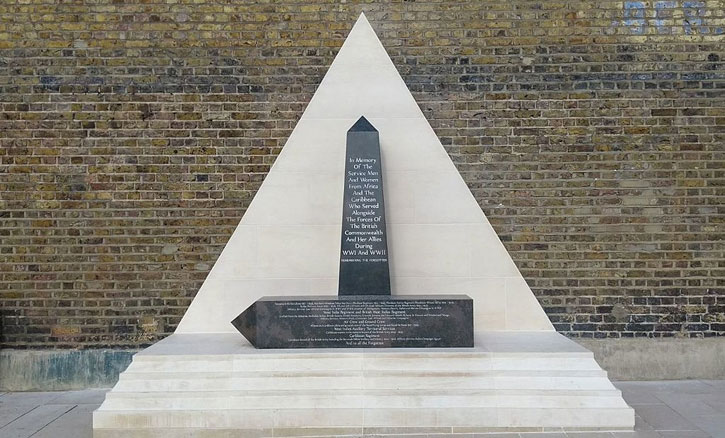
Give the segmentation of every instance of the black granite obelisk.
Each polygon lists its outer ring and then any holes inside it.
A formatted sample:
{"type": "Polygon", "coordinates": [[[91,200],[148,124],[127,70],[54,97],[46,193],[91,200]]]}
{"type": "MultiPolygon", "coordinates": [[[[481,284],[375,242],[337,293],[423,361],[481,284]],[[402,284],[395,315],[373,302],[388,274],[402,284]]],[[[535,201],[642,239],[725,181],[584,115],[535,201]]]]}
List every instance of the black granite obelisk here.
{"type": "Polygon", "coordinates": [[[338,295],[390,295],[390,284],[381,158],[378,132],[363,116],[347,131],[347,139],[344,184],[344,193],[338,295]]]}

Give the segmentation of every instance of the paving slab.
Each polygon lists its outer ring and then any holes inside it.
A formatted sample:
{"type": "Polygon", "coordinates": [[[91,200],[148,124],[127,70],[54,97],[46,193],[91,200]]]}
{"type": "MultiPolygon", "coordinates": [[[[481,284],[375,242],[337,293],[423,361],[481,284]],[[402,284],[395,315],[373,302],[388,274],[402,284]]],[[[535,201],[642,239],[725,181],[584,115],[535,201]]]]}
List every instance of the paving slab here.
{"type": "Polygon", "coordinates": [[[0,429],[0,435],[4,438],[29,438],[49,424],[66,413],[73,409],[76,405],[42,405],[36,407],[13,421],[9,423],[0,429]]]}
{"type": "Polygon", "coordinates": [[[521,436],[517,433],[493,433],[487,434],[475,433],[474,435],[473,433],[473,438],[520,438],[521,436]]]}
{"type": "Polygon", "coordinates": [[[725,438],[725,414],[720,415],[715,415],[695,416],[690,419],[698,428],[707,433],[713,438],[725,438]]]}
{"type": "Polygon", "coordinates": [[[37,405],[29,404],[7,405],[0,404],[0,429],[24,415],[37,407],[37,405]]]}
{"type": "Polygon", "coordinates": [[[659,435],[663,438],[712,438],[710,435],[702,431],[662,431],[659,435]]]}
{"type": "Polygon", "coordinates": [[[612,435],[616,438],[662,438],[659,432],[652,430],[645,431],[637,430],[639,431],[627,432],[613,432],[612,435]]]}
{"type": "Polygon", "coordinates": [[[92,438],[93,434],[91,416],[93,411],[99,407],[100,404],[83,404],[77,405],[71,410],[50,423],[33,435],[32,438],[92,438]]]}
{"type": "Polygon", "coordinates": [[[665,431],[660,433],[661,438],[713,438],[708,434],[698,430],[689,430],[691,431],[684,430],[680,430],[675,432],[670,432],[665,431]]]}
{"type": "Polygon", "coordinates": [[[553,432],[547,433],[545,432],[541,433],[537,432],[529,433],[523,433],[519,433],[521,438],[567,438],[566,433],[560,432],[553,432]]]}
{"type": "Polygon", "coordinates": [[[685,418],[689,418],[706,415],[718,415],[719,412],[714,408],[701,399],[702,395],[698,394],[694,394],[667,392],[658,392],[655,396],[669,407],[685,418]]]}
{"type": "Polygon", "coordinates": [[[638,415],[648,424],[658,431],[688,431],[699,430],[696,426],[668,406],[664,405],[641,405],[637,407],[638,415]]]}
{"type": "Polygon", "coordinates": [[[703,394],[698,398],[708,405],[717,411],[721,413],[725,413],[725,389],[723,391],[717,394],[703,394]]]}
{"type": "Polygon", "coordinates": [[[612,433],[608,432],[567,432],[567,438],[613,438],[612,433]]]}

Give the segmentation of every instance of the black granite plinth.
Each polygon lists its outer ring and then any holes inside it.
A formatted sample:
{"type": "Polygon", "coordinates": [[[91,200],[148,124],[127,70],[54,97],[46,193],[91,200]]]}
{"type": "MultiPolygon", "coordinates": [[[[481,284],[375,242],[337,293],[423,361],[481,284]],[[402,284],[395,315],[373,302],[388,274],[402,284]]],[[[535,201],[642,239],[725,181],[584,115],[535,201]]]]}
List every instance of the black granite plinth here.
{"type": "Polygon", "coordinates": [[[362,116],[347,132],[341,247],[338,295],[391,295],[390,284],[381,159],[378,131],[362,116]]]}
{"type": "Polygon", "coordinates": [[[473,347],[473,303],[470,297],[462,295],[407,296],[391,296],[372,295],[368,296],[338,296],[262,297],[231,322],[256,348],[266,349],[279,348],[349,348],[404,347],[473,347]]]}

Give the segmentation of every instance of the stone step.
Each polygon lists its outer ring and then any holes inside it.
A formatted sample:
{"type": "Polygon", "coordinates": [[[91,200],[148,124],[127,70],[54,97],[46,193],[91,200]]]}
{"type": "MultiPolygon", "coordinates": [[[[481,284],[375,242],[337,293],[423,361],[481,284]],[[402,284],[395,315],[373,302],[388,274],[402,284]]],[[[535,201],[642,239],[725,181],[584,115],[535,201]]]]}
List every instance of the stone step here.
{"type": "MultiPolygon", "coordinates": [[[[555,377],[559,376],[582,377],[607,377],[607,372],[600,369],[594,370],[493,370],[471,371],[458,371],[440,370],[436,371],[398,370],[361,370],[339,371],[332,370],[324,371],[244,371],[222,372],[198,372],[193,374],[194,379],[213,379],[234,378],[238,379],[255,378],[269,378],[292,379],[356,377],[371,378],[396,378],[423,379],[498,377],[555,377]]],[[[129,369],[120,376],[120,380],[160,380],[169,379],[173,380],[189,378],[189,372],[148,372],[129,369]]]]}
{"type": "Polygon", "coordinates": [[[409,408],[336,408],[276,409],[172,410],[144,410],[110,411],[104,408],[94,412],[94,429],[128,429],[165,428],[184,429],[188,428],[251,429],[295,428],[396,427],[401,428],[412,427],[488,428],[525,428],[529,427],[580,428],[584,425],[590,429],[619,430],[632,428],[635,419],[629,407],[597,408],[577,407],[571,408],[513,407],[462,407],[438,409],[413,407],[409,408]]]}
{"type": "Polygon", "coordinates": [[[454,408],[460,407],[491,408],[627,408],[618,391],[559,391],[555,394],[543,392],[494,390],[482,391],[471,390],[454,392],[417,390],[388,392],[380,391],[315,391],[308,393],[279,391],[275,392],[267,391],[250,392],[242,391],[186,392],[166,393],[124,393],[114,392],[107,397],[103,410],[117,411],[128,410],[192,410],[196,409],[215,410],[252,408],[257,409],[295,409],[318,408],[334,409],[343,406],[350,408],[454,408]]]}
{"type": "Polygon", "coordinates": [[[451,390],[468,388],[479,389],[567,389],[572,390],[583,389],[606,390],[614,387],[605,376],[589,377],[563,376],[507,376],[475,377],[467,376],[443,378],[432,377],[428,379],[397,377],[383,377],[341,376],[343,377],[297,378],[267,377],[229,378],[191,378],[148,380],[123,379],[114,387],[114,391],[204,391],[227,390],[274,390],[301,391],[332,388],[341,389],[370,389],[447,388],[451,390]]]}
{"type": "Polygon", "coordinates": [[[544,428],[579,430],[632,430],[635,413],[625,403],[590,353],[560,335],[534,336],[528,333],[482,333],[478,337],[482,344],[473,349],[433,350],[324,350],[308,351],[284,350],[264,351],[242,345],[236,336],[172,336],[138,355],[94,416],[94,429],[97,438],[169,438],[177,436],[255,438],[264,436],[361,435],[361,430],[393,430],[397,433],[419,433],[421,429],[467,434],[492,431],[540,431],[544,428]]]}
{"type": "Polygon", "coordinates": [[[565,353],[508,354],[504,353],[488,354],[487,353],[442,355],[438,354],[391,354],[375,356],[348,354],[324,354],[318,357],[302,354],[282,355],[281,354],[259,354],[180,357],[176,356],[136,356],[129,368],[129,372],[225,372],[248,371],[325,371],[398,370],[437,371],[443,369],[449,371],[524,370],[599,370],[600,368],[591,354],[565,353]]]}
{"type": "MultiPolygon", "coordinates": [[[[575,396],[582,396],[621,397],[621,391],[615,388],[610,390],[574,390],[552,389],[543,390],[529,389],[458,389],[455,394],[489,396],[493,395],[516,396],[575,396]]],[[[173,398],[189,396],[202,397],[230,396],[239,395],[277,396],[284,394],[295,394],[299,391],[277,390],[265,390],[251,391],[246,390],[192,391],[176,391],[152,393],[146,392],[133,392],[113,391],[106,393],[106,398],[132,398],[140,396],[146,396],[160,398],[173,398]]],[[[452,394],[446,388],[432,389],[398,389],[393,392],[388,389],[381,389],[377,390],[367,389],[363,390],[357,389],[342,390],[337,388],[331,388],[315,390],[314,395],[356,395],[363,394],[376,396],[395,395],[424,395],[435,396],[452,394]]]]}

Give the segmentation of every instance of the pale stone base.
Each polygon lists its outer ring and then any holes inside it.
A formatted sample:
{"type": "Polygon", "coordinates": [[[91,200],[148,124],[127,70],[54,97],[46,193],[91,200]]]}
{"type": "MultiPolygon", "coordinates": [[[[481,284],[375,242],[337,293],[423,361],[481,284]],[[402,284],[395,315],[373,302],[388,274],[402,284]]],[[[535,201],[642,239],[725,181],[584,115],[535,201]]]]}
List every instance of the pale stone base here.
{"type": "Polygon", "coordinates": [[[138,354],[93,417],[96,438],[195,436],[223,437],[384,435],[409,433],[442,434],[513,430],[524,431],[561,430],[631,430],[634,424],[634,413],[587,350],[555,332],[489,332],[476,334],[476,347],[467,349],[379,349],[255,350],[241,336],[228,334],[174,335],[138,354]]]}
{"type": "Polygon", "coordinates": [[[398,438],[402,437],[417,438],[487,438],[487,436],[517,438],[519,433],[537,433],[536,436],[555,438],[567,431],[574,431],[584,433],[591,432],[593,436],[598,436],[611,428],[570,429],[562,428],[458,428],[426,427],[403,427],[399,428],[332,428],[242,429],[211,429],[207,428],[163,429],[94,429],[94,438],[193,438],[334,438],[398,438]]]}

